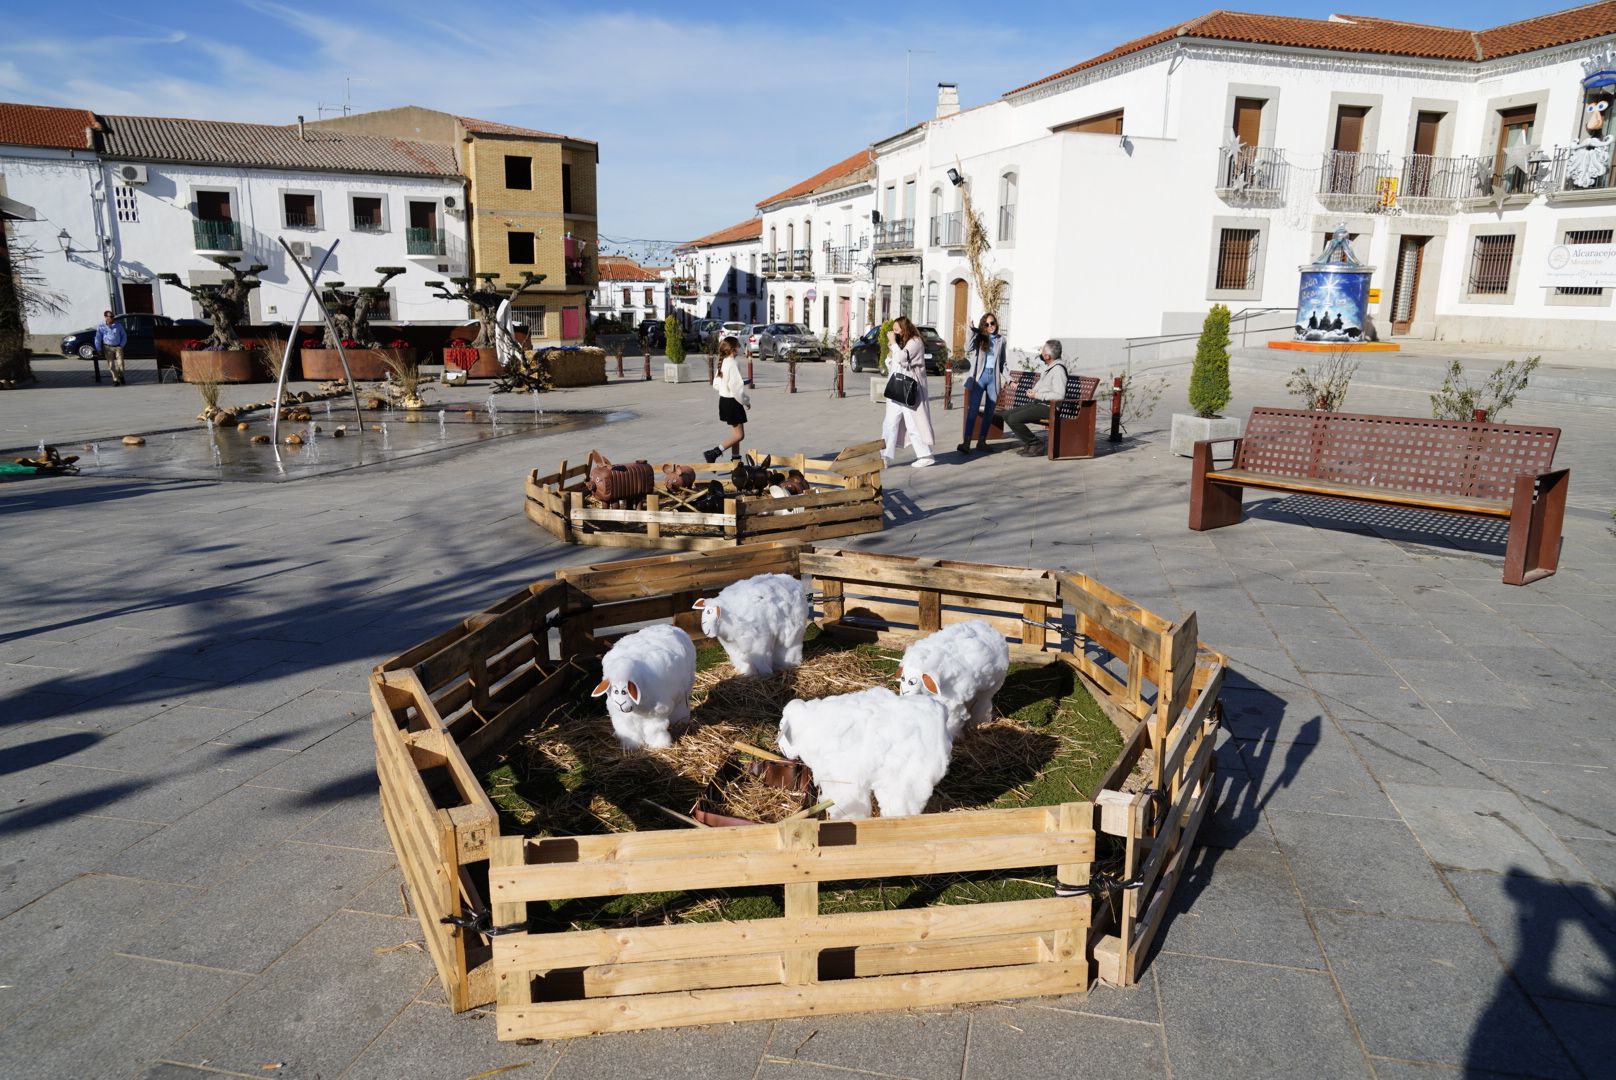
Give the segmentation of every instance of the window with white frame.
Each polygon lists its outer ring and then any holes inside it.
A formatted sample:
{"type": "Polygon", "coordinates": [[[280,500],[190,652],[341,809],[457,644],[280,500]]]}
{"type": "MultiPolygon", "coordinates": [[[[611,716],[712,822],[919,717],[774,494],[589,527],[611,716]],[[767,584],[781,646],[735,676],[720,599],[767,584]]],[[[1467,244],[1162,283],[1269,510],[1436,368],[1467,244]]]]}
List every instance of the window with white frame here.
{"type": "Polygon", "coordinates": [[[1018,173],[1011,171],[1001,175],[999,185],[999,202],[998,241],[1002,243],[1014,243],[1015,220],[1018,197],[1018,173]]]}
{"type": "Polygon", "coordinates": [[[1256,287],[1259,258],[1260,229],[1225,228],[1220,230],[1215,286],[1219,290],[1248,290],[1256,287]]]}
{"type": "MultiPolygon", "coordinates": [[[[1564,233],[1564,243],[1568,245],[1583,244],[1611,244],[1616,231],[1611,228],[1595,228],[1593,229],[1567,229],[1564,233]]],[[[1605,295],[1605,288],[1575,286],[1555,289],[1555,296],[1588,296],[1597,297],[1605,295]]]]}

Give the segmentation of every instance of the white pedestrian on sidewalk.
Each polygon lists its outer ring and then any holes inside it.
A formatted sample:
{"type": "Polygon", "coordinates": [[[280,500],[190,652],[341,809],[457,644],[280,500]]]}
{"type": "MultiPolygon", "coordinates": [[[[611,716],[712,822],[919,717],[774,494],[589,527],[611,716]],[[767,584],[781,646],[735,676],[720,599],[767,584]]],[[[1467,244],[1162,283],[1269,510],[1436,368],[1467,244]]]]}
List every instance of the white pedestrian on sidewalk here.
{"type": "Polygon", "coordinates": [[[918,395],[915,407],[909,408],[888,398],[883,425],[883,459],[891,465],[898,449],[905,445],[913,446],[916,458],[911,464],[915,469],[933,465],[932,449],[935,439],[930,415],[923,342],[910,318],[900,316],[893,324],[887,361],[889,373],[901,373],[915,380],[918,385],[918,395]]]}

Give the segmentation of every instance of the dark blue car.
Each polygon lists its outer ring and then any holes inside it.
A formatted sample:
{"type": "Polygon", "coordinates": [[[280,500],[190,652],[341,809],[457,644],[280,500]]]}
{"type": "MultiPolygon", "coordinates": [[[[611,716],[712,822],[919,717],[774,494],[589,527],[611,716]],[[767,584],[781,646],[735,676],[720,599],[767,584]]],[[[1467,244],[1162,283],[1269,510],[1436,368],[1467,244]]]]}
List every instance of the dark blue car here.
{"type": "MultiPolygon", "coordinates": [[[[164,315],[127,313],[115,316],[116,321],[123,323],[129,337],[124,352],[126,358],[155,357],[154,326],[193,325],[206,328],[212,325],[203,320],[188,319],[176,320],[164,315]]],[[[64,336],[61,340],[60,353],[68,357],[76,356],[88,360],[94,358],[96,329],[92,328],[64,336]]]]}

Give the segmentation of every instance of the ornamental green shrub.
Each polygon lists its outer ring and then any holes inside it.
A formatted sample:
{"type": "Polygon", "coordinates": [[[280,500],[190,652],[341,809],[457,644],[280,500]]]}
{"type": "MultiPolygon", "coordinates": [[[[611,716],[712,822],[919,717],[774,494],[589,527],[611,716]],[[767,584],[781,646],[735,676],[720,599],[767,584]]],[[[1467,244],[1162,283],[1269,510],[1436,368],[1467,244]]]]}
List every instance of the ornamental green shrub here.
{"type": "Polygon", "coordinates": [[[890,349],[890,334],[893,328],[893,320],[887,319],[881,323],[878,334],[878,343],[879,351],[878,355],[880,371],[884,374],[888,373],[887,361],[890,349]]]}
{"type": "Polygon", "coordinates": [[[1188,402],[1198,417],[1209,418],[1218,416],[1231,399],[1228,367],[1230,338],[1229,334],[1230,312],[1226,305],[1214,304],[1208,313],[1198,342],[1188,390],[1188,402]]]}
{"type": "Polygon", "coordinates": [[[682,330],[677,318],[670,314],[665,321],[665,352],[667,361],[677,365],[683,363],[685,359],[685,351],[682,338],[682,330]]]}

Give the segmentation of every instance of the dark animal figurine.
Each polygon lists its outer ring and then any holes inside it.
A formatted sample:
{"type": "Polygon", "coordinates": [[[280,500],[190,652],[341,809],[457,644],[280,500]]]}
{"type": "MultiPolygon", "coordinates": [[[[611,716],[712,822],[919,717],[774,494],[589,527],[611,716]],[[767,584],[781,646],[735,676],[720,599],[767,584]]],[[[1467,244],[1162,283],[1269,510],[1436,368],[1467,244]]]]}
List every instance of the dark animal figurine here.
{"type": "Polygon", "coordinates": [[[792,495],[808,494],[811,490],[811,486],[801,471],[796,469],[790,469],[779,485],[792,495]]]}
{"type": "Polygon", "coordinates": [[[704,491],[693,500],[692,504],[697,512],[704,513],[722,513],[726,493],[721,482],[714,480],[708,482],[704,491]]]}
{"type": "Polygon", "coordinates": [[[771,485],[780,483],[784,478],[781,474],[770,470],[771,457],[766,456],[760,464],[755,466],[744,462],[737,463],[731,474],[731,483],[737,492],[756,495],[762,494],[771,485]]]}
{"type": "Polygon", "coordinates": [[[671,492],[675,492],[694,488],[695,472],[691,466],[676,464],[665,464],[662,468],[663,485],[671,492]]]}

